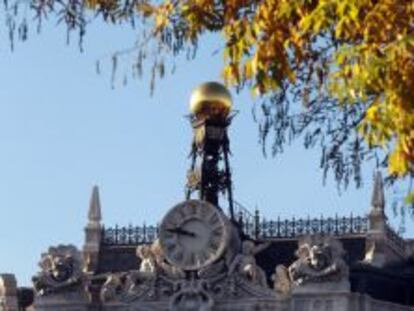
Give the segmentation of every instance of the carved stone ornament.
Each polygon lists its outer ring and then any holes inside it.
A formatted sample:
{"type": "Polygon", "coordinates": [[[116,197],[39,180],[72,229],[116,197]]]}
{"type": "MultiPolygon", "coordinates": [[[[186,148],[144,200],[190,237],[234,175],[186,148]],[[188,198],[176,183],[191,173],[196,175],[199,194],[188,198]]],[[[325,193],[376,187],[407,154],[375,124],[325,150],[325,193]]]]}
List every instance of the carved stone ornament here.
{"type": "Polygon", "coordinates": [[[236,256],[229,268],[229,272],[230,274],[237,269],[240,276],[244,277],[253,283],[260,286],[267,287],[266,276],[264,272],[256,263],[255,255],[269,245],[267,243],[257,246],[251,241],[245,240],[242,244],[242,252],[236,256]]]}
{"type": "Polygon", "coordinates": [[[211,296],[206,289],[206,284],[202,282],[191,281],[189,282],[182,282],[180,290],[174,294],[170,301],[169,309],[172,311],[190,311],[194,310],[205,311],[211,311],[214,304],[214,301],[211,296]]]}
{"type": "Polygon", "coordinates": [[[132,309],[153,310],[192,310],[205,311],[212,310],[219,305],[231,301],[239,303],[245,301],[250,304],[255,303],[262,298],[272,303],[276,301],[276,295],[268,286],[264,271],[256,264],[255,255],[271,244],[265,243],[257,245],[252,241],[245,241],[241,244],[239,232],[219,209],[203,201],[189,200],[176,205],[168,212],[161,223],[159,238],[150,245],[140,245],[137,249],[136,253],[140,260],[140,269],[130,271],[110,274],[101,288],[100,297],[103,303],[117,306],[127,306],[132,309]]]}
{"type": "Polygon", "coordinates": [[[306,283],[337,282],[347,279],[349,271],[348,267],[343,259],[344,252],[341,242],[330,236],[315,235],[306,237],[299,241],[299,247],[296,253],[298,258],[289,268],[289,277],[295,286],[302,285],[306,283]]]}
{"type": "Polygon", "coordinates": [[[140,266],[139,270],[131,270],[127,272],[115,273],[109,275],[101,289],[100,297],[103,302],[118,301],[125,302],[129,302],[137,300],[153,300],[156,296],[157,292],[160,290],[168,293],[172,293],[171,288],[175,286],[174,281],[184,278],[185,274],[181,270],[171,266],[165,262],[163,253],[158,240],[151,245],[141,245],[137,247],[136,253],[140,260],[140,266]],[[164,280],[171,280],[169,287],[164,280]]]}
{"type": "Polygon", "coordinates": [[[275,269],[275,273],[272,277],[272,278],[274,282],[274,289],[278,297],[282,299],[285,299],[289,297],[291,293],[292,289],[292,282],[289,275],[289,271],[286,267],[282,265],[278,265],[275,269]]]}
{"type": "Polygon", "coordinates": [[[214,310],[214,305],[219,301],[257,297],[275,298],[275,294],[267,285],[264,273],[256,264],[254,257],[257,246],[250,242],[244,245],[242,252],[234,257],[229,267],[225,256],[212,264],[197,270],[184,271],[167,262],[157,240],[152,245],[137,249],[137,254],[141,259],[141,264],[139,270],[110,274],[101,290],[101,300],[106,303],[129,304],[139,303],[141,306],[153,302],[159,303],[163,301],[167,303],[170,310],[198,310],[203,311],[214,310]]]}
{"type": "Polygon", "coordinates": [[[140,268],[139,270],[141,273],[150,275],[155,273],[155,268],[156,270],[155,263],[155,257],[151,250],[151,247],[148,245],[141,245],[137,247],[136,252],[137,257],[141,258],[140,268]]]}
{"type": "Polygon", "coordinates": [[[56,247],[50,247],[47,253],[42,253],[39,265],[41,271],[31,280],[33,280],[35,292],[39,295],[44,295],[61,290],[79,283],[82,277],[81,264],[81,254],[75,246],[71,245],[60,245],[56,247]]]}

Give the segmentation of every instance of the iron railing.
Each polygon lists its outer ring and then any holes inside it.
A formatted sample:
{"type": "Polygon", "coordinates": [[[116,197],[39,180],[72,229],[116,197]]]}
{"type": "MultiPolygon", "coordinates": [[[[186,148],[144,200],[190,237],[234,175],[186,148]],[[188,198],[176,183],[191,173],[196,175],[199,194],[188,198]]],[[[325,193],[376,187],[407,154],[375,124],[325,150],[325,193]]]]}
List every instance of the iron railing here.
{"type": "Polygon", "coordinates": [[[127,227],[120,227],[117,225],[112,228],[103,228],[102,233],[102,241],[104,245],[135,245],[154,242],[158,235],[158,226],[148,226],[145,224],[142,226],[134,226],[130,225],[127,227]]]}
{"type": "Polygon", "coordinates": [[[323,234],[339,236],[354,235],[360,235],[366,233],[368,230],[368,218],[359,216],[355,217],[351,215],[350,217],[344,217],[314,218],[297,219],[295,218],[283,220],[279,218],[275,221],[271,220],[269,221],[264,219],[253,223],[243,223],[243,231],[249,236],[258,239],[281,239],[296,238],[304,235],[313,234],[323,234]]]}
{"type": "MultiPolygon", "coordinates": [[[[317,218],[312,218],[284,220],[277,219],[276,221],[261,219],[257,210],[254,215],[249,214],[246,218],[240,213],[238,221],[243,230],[244,234],[254,239],[280,239],[295,238],[309,234],[328,234],[338,236],[365,234],[368,230],[368,219],[365,217],[351,217],[317,218]]],[[[158,226],[148,226],[144,224],[143,226],[132,226],[122,227],[116,226],[112,228],[104,228],[102,232],[102,240],[104,245],[135,245],[154,242],[158,235],[158,226]]],[[[396,244],[404,243],[404,240],[395,234],[392,237],[396,244]]]]}
{"type": "Polygon", "coordinates": [[[404,239],[390,226],[388,224],[386,227],[386,234],[388,242],[401,254],[404,255],[405,253],[405,248],[406,244],[404,239]]]}

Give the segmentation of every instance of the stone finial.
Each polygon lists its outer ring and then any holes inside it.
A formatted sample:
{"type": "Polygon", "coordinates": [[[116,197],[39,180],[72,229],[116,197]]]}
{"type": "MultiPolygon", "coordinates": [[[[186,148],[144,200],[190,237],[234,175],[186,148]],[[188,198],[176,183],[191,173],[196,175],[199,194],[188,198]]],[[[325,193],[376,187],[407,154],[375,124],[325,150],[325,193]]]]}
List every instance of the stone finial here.
{"type": "Polygon", "coordinates": [[[384,188],[382,175],[380,171],[375,172],[374,180],[374,184],[371,203],[373,209],[379,211],[384,211],[385,207],[385,203],[384,188]]]}
{"type": "Polygon", "coordinates": [[[380,171],[376,171],[374,178],[374,185],[373,189],[371,202],[372,208],[368,215],[370,224],[370,231],[377,231],[381,232],[385,234],[387,218],[385,214],[385,201],[383,179],[380,171]]]}
{"type": "Polygon", "coordinates": [[[383,179],[380,171],[377,171],[374,176],[374,185],[372,195],[371,204],[372,208],[368,216],[369,222],[369,230],[367,236],[364,262],[365,262],[377,267],[383,267],[389,259],[387,248],[387,218],[385,214],[385,200],[383,179]]]}
{"type": "Polygon", "coordinates": [[[88,218],[89,222],[95,222],[99,223],[101,220],[101,207],[99,195],[99,190],[98,186],[95,185],[93,188],[92,193],[90,200],[90,202],[88,214],[88,218]]]}
{"type": "Polygon", "coordinates": [[[84,272],[95,272],[98,266],[100,246],[101,242],[102,234],[101,218],[102,219],[101,211],[101,207],[99,195],[99,190],[97,186],[94,186],[92,192],[90,200],[88,215],[88,222],[85,228],[85,243],[83,249],[84,272]]]}

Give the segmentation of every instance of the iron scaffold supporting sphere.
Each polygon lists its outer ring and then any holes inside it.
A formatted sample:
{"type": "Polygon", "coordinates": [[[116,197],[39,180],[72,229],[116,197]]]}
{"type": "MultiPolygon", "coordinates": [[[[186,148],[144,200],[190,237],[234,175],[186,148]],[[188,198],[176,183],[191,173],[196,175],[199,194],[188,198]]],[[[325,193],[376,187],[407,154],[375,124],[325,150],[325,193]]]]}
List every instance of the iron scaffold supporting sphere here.
{"type": "Polygon", "coordinates": [[[231,219],[235,221],[234,217],[231,174],[229,162],[229,141],[226,128],[230,125],[232,117],[230,114],[232,107],[232,100],[231,95],[225,86],[217,82],[207,82],[196,88],[192,93],[190,101],[191,120],[193,129],[194,137],[192,147],[192,161],[191,168],[188,175],[187,188],[187,199],[190,199],[192,193],[197,191],[199,199],[207,201],[220,208],[219,197],[221,193],[226,194],[229,206],[229,211],[231,219]]]}

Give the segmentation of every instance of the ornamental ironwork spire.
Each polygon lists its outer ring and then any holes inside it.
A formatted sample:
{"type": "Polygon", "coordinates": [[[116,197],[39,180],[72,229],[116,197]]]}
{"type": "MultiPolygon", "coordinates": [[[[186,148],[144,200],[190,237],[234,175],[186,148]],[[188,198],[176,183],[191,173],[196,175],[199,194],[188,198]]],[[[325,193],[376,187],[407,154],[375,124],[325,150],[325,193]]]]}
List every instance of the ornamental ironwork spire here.
{"type": "Polygon", "coordinates": [[[229,206],[229,213],[232,220],[234,220],[231,174],[229,163],[229,141],[227,133],[227,129],[231,122],[233,115],[231,114],[232,102],[231,94],[226,87],[219,83],[215,82],[208,82],[201,85],[193,91],[190,101],[190,118],[194,135],[191,154],[192,160],[191,169],[189,170],[187,184],[187,199],[190,199],[193,192],[198,192],[199,199],[207,201],[220,208],[219,196],[221,192],[226,194],[229,206]]]}

